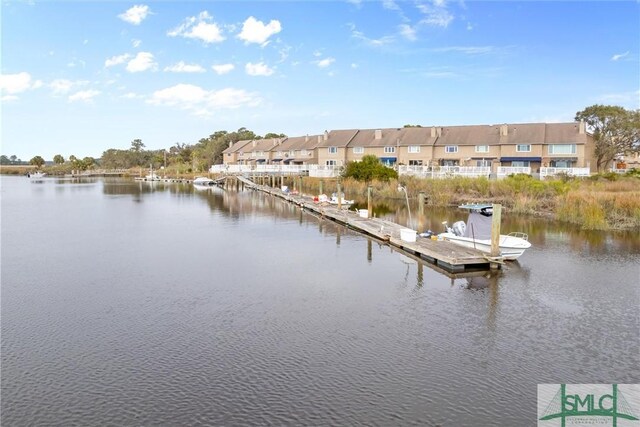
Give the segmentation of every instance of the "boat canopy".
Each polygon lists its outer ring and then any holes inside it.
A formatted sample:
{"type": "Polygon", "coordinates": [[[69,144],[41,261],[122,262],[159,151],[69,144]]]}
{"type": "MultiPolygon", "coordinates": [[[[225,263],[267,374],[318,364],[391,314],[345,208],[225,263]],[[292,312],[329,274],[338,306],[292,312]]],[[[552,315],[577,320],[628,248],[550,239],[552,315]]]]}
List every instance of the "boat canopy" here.
{"type": "Polygon", "coordinates": [[[471,211],[468,218],[464,235],[464,237],[471,238],[477,240],[490,240],[491,236],[492,218],[489,216],[485,216],[480,213],[473,211],[471,211]]]}
{"type": "Polygon", "coordinates": [[[491,208],[494,206],[490,204],[463,204],[465,205],[460,205],[459,208],[473,210],[479,210],[484,209],[491,208]]]}

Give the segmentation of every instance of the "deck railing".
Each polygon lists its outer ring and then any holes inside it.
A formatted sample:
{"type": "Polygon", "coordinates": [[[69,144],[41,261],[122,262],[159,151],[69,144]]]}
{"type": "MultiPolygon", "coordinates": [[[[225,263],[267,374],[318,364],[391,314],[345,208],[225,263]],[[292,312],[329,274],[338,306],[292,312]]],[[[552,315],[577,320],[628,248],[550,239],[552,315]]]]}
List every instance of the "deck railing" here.
{"type": "Polygon", "coordinates": [[[573,168],[551,167],[540,167],[540,179],[543,179],[549,176],[566,175],[570,176],[583,177],[587,177],[591,174],[589,168],[573,168]]]}
{"type": "Polygon", "coordinates": [[[501,179],[513,174],[526,174],[531,175],[531,167],[513,167],[515,166],[507,167],[499,166],[497,169],[497,179],[501,179]]]}
{"type": "Polygon", "coordinates": [[[338,177],[343,170],[343,166],[325,165],[309,165],[309,176],[319,178],[331,178],[338,177]]]}
{"type": "Polygon", "coordinates": [[[472,177],[489,177],[491,171],[491,167],[479,166],[412,166],[402,165],[398,167],[398,175],[410,175],[422,178],[444,178],[457,176],[472,177]]]}

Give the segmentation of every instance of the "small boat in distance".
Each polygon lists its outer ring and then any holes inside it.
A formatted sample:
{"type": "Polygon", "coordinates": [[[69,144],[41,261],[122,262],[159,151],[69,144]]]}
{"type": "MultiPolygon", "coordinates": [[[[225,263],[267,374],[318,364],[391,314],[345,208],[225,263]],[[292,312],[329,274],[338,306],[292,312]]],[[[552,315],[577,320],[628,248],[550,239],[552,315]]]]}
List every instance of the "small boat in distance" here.
{"type": "Polygon", "coordinates": [[[40,171],[37,171],[33,172],[27,172],[27,177],[28,177],[32,180],[38,180],[44,178],[46,175],[46,173],[40,171]]]}
{"type": "MultiPolygon", "coordinates": [[[[457,221],[450,227],[444,221],[446,232],[438,234],[439,239],[447,240],[459,245],[479,250],[487,253],[491,253],[491,241],[492,205],[463,205],[458,208],[469,209],[469,216],[467,222],[461,221],[457,221]]],[[[531,246],[526,233],[514,232],[507,235],[500,234],[499,244],[500,256],[506,260],[514,260],[518,258],[531,246]]]]}
{"type": "Polygon", "coordinates": [[[196,177],[193,181],[193,185],[196,186],[212,186],[216,183],[215,182],[214,180],[206,177],[196,177]]]}

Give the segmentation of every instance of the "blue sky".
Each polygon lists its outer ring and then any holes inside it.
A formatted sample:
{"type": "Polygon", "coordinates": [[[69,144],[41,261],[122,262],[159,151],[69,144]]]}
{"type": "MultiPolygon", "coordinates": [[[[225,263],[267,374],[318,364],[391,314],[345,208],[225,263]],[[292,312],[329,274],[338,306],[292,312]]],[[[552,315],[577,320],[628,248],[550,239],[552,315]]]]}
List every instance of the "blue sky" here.
{"type": "Polygon", "coordinates": [[[261,135],[271,131],[296,136],[336,129],[401,127],[406,124],[445,125],[572,121],[576,111],[598,102],[640,109],[640,1],[524,2],[419,0],[405,1],[258,1],[183,2],[1,1],[2,154],[27,160],[38,154],[50,161],[55,154],[98,157],[108,148],[128,149],[133,139],[141,138],[148,149],[168,148],[178,142],[192,144],[216,131],[246,127],[261,135]]]}

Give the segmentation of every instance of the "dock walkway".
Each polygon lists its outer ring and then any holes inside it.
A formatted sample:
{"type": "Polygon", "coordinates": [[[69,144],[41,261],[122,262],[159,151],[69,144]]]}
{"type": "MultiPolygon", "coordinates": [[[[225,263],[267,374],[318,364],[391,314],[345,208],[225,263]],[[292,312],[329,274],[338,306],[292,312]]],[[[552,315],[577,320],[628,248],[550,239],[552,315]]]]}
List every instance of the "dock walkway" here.
{"type": "Polygon", "coordinates": [[[434,240],[418,236],[415,242],[404,241],[400,237],[400,230],[407,228],[398,224],[378,218],[363,218],[357,212],[347,209],[340,209],[336,206],[331,204],[314,202],[311,197],[302,195],[294,195],[269,186],[259,185],[244,177],[236,177],[249,188],[270,194],[285,200],[313,213],[385,242],[411,255],[419,258],[450,272],[461,272],[475,270],[488,270],[490,266],[490,261],[486,254],[478,250],[463,247],[448,241],[434,240]]]}

